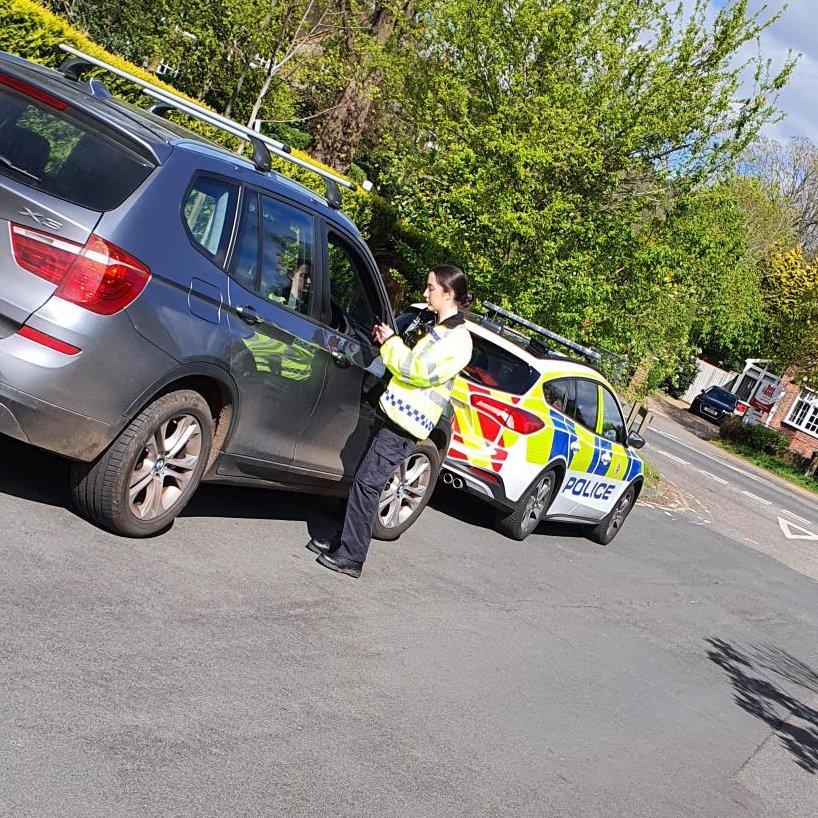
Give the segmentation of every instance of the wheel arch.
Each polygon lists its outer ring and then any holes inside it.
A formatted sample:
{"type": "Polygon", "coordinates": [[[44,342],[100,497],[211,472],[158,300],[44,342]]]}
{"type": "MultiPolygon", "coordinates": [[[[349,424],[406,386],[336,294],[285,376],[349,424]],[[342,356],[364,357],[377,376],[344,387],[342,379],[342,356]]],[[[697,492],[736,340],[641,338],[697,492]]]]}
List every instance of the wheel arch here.
{"type": "Polygon", "coordinates": [[[535,476],[526,487],[520,496],[524,496],[531,488],[548,470],[553,469],[558,473],[559,479],[557,487],[561,486],[567,472],[568,466],[567,462],[563,456],[557,456],[547,463],[535,476]]]}
{"type": "Polygon", "coordinates": [[[205,471],[205,475],[226,442],[234,426],[239,404],[239,394],[238,389],[231,375],[221,366],[207,362],[188,363],[167,374],[144,391],[128,408],[125,413],[125,425],[151,403],[166,394],[183,389],[191,389],[203,397],[210,408],[214,422],[213,439],[205,471]]]}

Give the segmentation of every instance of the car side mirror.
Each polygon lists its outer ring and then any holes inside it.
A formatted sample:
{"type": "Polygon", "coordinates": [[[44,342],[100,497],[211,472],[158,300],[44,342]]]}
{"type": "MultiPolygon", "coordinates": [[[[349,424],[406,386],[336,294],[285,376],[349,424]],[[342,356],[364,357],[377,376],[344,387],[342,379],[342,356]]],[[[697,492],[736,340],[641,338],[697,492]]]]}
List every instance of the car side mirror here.
{"type": "Polygon", "coordinates": [[[627,447],[638,449],[644,446],[646,442],[644,438],[636,432],[632,431],[628,433],[627,442],[627,447]]]}

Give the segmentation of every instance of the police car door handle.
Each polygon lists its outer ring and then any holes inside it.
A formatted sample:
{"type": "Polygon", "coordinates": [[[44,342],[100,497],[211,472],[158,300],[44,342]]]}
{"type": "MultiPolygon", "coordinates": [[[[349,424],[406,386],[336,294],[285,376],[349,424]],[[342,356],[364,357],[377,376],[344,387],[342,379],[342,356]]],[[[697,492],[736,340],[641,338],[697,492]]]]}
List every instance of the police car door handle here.
{"type": "Polygon", "coordinates": [[[347,368],[351,365],[352,361],[346,354],[335,348],[331,348],[329,351],[331,357],[336,366],[340,368],[347,368]]]}
{"type": "Polygon", "coordinates": [[[263,319],[258,314],[253,307],[248,305],[249,306],[240,306],[235,309],[240,318],[248,324],[255,325],[262,323],[263,319]]]}
{"type": "Polygon", "coordinates": [[[604,464],[609,464],[612,458],[610,453],[606,451],[602,451],[600,455],[600,461],[604,464]]]}
{"type": "Polygon", "coordinates": [[[571,451],[575,452],[579,451],[581,447],[580,443],[576,440],[575,440],[571,442],[570,447],[571,451]]]}

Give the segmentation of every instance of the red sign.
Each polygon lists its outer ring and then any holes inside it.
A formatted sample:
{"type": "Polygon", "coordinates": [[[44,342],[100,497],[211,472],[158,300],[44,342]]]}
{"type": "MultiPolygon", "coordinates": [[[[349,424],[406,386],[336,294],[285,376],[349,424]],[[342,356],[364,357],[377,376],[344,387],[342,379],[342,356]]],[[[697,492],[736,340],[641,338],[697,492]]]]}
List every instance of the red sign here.
{"type": "Polygon", "coordinates": [[[777,387],[772,384],[767,384],[762,389],[757,391],[750,401],[750,405],[757,410],[765,413],[771,411],[775,403],[777,387]]]}

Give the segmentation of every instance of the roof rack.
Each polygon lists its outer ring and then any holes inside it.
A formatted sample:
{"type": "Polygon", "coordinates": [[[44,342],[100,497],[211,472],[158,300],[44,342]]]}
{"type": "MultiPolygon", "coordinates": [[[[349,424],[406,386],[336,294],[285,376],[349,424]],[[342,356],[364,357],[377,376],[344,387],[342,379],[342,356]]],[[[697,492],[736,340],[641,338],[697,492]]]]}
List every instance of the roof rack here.
{"type": "MultiPolygon", "coordinates": [[[[253,162],[262,173],[270,170],[270,153],[276,156],[322,177],[325,181],[327,203],[335,209],[340,209],[340,196],[339,185],[351,190],[357,189],[354,183],[319,166],[292,155],[290,147],[272,138],[259,133],[246,126],[227,118],[192,101],[140,78],[133,74],[62,43],[58,48],[72,56],[63,61],[59,69],[68,79],[78,80],[82,72],[93,67],[102,68],[141,87],[143,91],[161,103],[161,111],[167,111],[170,107],[250,143],[254,149],[253,162]]],[[[156,110],[158,106],[151,106],[156,110]]]]}
{"type": "MultiPolygon", "coordinates": [[[[600,353],[590,348],[569,340],[539,325],[491,303],[483,301],[483,306],[492,317],[485,316],[489,321],[494,320],[501,328],[505,320],[521,326],[549,340],[574,351],[592,361],[599,361],[602,357],[600,353]]],[[[542,346],[538,339],[524,338],[530,342],[542,346]]],[[[514,335],[522,335],[515,332],[514,335]]]]}

